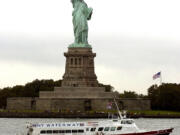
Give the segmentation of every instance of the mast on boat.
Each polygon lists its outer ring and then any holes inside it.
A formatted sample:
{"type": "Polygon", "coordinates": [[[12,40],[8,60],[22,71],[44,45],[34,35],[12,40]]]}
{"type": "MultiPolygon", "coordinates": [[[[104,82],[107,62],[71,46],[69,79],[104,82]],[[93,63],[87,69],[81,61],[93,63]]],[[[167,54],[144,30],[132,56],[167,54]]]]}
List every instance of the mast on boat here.
{"type": "Polygon", "coordinates": [[[124,119],[123,118],[122,114],[119,108],[115,98],[116,98],[114,95],[114,101],[119,115],[119,116],[120,119],[124,119]]]}

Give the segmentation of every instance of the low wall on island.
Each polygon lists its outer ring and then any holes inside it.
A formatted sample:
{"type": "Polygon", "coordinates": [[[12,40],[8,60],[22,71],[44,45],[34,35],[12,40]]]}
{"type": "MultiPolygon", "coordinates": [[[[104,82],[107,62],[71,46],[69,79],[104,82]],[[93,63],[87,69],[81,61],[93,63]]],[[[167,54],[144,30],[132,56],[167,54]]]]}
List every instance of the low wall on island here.
{"type": "MultiPolygon", "coordinates": [[[[19,111],[22,110],[37,110],[43,111],[64,110],[77,111],[86,112],[87,110],[90,111],[104,111],[108,110],[107,107],[110,102],[112,102],[112,99],[104,98],[92,98],[88,99],[84,98],[78,98],[70,99],[66,98],[62,99],[58,99],[38,98],[27,98],[17,97],[15,98],[8,98],[7,101],[7,105],[6,109],[9,110],[15,110],[19,111]]],[[[116,100],[120,109],[123,110],[151,110],[150,106],[150,100],[148,99],[134,98],[136,99],[130,98],[121,98],[116,100]]],[[[116,109],[115,105],[112,105],[112,109],[116,109]]]]}

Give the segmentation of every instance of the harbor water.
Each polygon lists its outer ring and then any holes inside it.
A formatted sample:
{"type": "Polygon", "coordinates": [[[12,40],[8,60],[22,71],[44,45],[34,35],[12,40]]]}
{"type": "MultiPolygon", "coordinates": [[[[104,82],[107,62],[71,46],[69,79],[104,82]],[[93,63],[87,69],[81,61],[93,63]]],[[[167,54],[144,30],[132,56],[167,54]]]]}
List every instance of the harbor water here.
{"type": "MultiPolygon", "coordinates": [[[[77,121],[99,121],[103,119],[36,119],[28,118],[30,119],[20,118],[0,118],[0,135],[14,135],[17,133],[24,133],[26,130],[26,122],[35,123],[43,123],[56,122],[60,122],[77,121]]],[[[142,118],[138,119],[135,119],[135,121],[139,128],[144,129],[154,130],[158,129],[162,129],[169,128],[173,127],[174,129],[173,133],[170,135],[180,135],[180,119],[147,119],[142,118]]]]}

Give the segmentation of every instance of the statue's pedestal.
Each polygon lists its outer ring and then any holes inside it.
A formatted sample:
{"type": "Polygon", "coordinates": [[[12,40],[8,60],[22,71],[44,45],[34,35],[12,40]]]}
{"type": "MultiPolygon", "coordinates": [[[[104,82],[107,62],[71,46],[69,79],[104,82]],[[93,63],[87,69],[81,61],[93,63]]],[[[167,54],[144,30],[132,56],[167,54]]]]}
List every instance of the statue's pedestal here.
{"type": "Polygon", "coordinates": [[[63,54],[66,58],[66,62],[65,73],[63,77],[62,84],[62,86],[68,87],[66,86],[75,87],[98,87],[98,83],[96,75],[94,69],[94,58],[96,55],[97,54],[93,53],[91,48],[85,48],[78,47],[74,48],[68,48],[68,52],[63,54]]]}

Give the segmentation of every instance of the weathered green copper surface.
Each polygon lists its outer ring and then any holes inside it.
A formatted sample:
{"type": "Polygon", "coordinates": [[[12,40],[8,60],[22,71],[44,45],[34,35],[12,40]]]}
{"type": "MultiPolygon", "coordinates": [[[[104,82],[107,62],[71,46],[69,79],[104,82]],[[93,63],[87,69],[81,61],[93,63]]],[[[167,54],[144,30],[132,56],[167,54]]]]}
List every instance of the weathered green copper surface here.
{"type": "Polygon", "coordinates": [[[71,0],[74,9],[72,14],[73,18],[74,34],[74,39],[75,37],[74,43],[69,46],[70,47],[89,47],[87,48],[91,47],[88,43],[88,23],[87,21],[91,19],[91,17],[93,10],[92,8],[88,8],[87,4],[83,1],[85,0],[71,0]]]}

